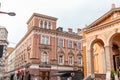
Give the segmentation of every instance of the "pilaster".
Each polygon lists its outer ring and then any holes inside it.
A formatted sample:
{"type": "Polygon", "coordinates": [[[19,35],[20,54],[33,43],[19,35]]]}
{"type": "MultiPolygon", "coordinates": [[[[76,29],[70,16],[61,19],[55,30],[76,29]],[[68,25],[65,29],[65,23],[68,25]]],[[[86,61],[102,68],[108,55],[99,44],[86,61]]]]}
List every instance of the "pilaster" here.
{"type": "Polygon", "coordinates": [[[113,66],[113,61],[111,51],[111,47],[109,46],[105,46],[105,50],[106,58],[106,65],[107,71],[111,71],[113,69],[112,64],[113,66]]]}
{"type": "Polygon", "coordinates": [[[93,57],[92,52],[92,48],[91,50],[87,50],[88,59],[87,60],[88,65],[87,66],[88,71],[88,75],[90,75],[94,73],[94,72],[93,59],[92,55],[93,57]]]}

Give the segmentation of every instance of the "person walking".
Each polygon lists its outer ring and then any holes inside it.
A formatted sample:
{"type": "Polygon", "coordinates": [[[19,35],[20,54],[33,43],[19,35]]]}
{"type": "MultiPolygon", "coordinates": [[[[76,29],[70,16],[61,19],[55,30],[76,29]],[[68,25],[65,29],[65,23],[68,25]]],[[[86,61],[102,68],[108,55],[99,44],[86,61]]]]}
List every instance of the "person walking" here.
{"type": "Polygon", "coordinates": [[[14,79],[15,80],[19,80],[17,78],[17,74],[15,72],[14,79]]]}
{"type": "Polygon", "coordinates": [[[31,80],[31,76],[29,70],[26,75],[26,79],[24,80],[31,80]]]}

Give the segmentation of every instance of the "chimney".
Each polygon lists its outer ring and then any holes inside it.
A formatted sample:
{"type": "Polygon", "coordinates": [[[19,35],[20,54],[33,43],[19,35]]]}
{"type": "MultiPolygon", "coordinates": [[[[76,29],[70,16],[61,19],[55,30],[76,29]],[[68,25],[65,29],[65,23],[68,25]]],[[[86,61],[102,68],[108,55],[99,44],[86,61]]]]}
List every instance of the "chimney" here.
{"type": "Polygon", "coordinates": [[[81,29],[79,27],[77,30],[77,33],[80,33],[81,31],[81,29]]]}
{"type": "Polygon", "coordinates": [[[111,9],[114,9],[115,8],[115,4],[112,4],[111,9]]]}
{"type": "Polygon", "coordinates": [[[72,29],[70,28],[68,28],[68,32],[72,33],[72,29]]]}

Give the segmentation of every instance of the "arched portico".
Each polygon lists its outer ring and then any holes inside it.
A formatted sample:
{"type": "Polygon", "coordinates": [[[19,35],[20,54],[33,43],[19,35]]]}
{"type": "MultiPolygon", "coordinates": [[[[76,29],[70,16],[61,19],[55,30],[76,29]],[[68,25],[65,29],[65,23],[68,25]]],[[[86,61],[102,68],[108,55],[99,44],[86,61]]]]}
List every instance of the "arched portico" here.
{"type": "Polygon", "coordinates": [[[113,34],[109,40],[109,44],[111,47],[111,51],[112,65],[112,70],[119,71],[120,62],[119,64],[120,58],[120,33],[117,33],[113,34]]]}
{"type": "Polygon", "coordinates": [[[89,64],[88,69],[88,73],[91,74],[106,74],[107,71],[109,71],[113,70],[118,71],[119,69],[120,63],[119,65],[120,57],[120,33],[116,33],[112,35],[110,39],[109,37],[109,44],[104,43],[103,41],[104,40],[98,39],[97,38],[91,42],[89,49],[89,53],[88,62],[89,60],[88,66],[89,64]]]}
{"type": "Polygon", "coordinates": [[[90,54],[89,58],[90,64],[87,65],[90,65],[89,74],[102,74],[106,73],[106,63],[105,65],[106,61],[106,56],[104,46],[104,42],[100,39],[96,39],[93,41],[92,42],[90,46],[90,54]]]}
{"type": "MultiPolygon", "coordinates": [[[[83,44],[83,53],[86,64],[84,64],[85,68],[85,72],[86,76],[88,76],[92,74],[100,74],[104,75],[104,80],[107,72],[108,73],[112,70],[118,71],[118,69],[120,65],[120,8],[114,8],[112,9],[104,15],[98,19],[94,22],[83,29],[83,37],[85,37],[85,39],[83,39],[84,43],[83,44]],[[117,14],[117,15],[115,18],[114,15],[117,14]]],[[[97,75],[93,76],[96,77],[96,76],[97,75]]]]}

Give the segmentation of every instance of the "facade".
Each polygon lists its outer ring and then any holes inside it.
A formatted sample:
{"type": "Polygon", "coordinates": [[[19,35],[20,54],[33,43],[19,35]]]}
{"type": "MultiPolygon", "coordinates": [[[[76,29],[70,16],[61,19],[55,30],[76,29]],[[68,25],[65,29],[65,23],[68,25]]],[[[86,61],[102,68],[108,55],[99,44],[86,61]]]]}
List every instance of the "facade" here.
{"type": "MultiPolygon", "coordinates": [[[[69,28],[67,32],[62,29],[61,27],[57,28],[56,29],[57,18],[41,14],[35,13],[30,17],[30,18],[27,23],[28,24],[27,28],[28,30],[24,37],[22,38],[16,46],[13,52],[15,53],[15,58],[13,63],[14,65],[14,70],[11,71],[16,72],[21,70],[23,71],[25,76],[27,75],[27,71],[28,72],[31,74],[31,78],[33,79],[37,78],[39,80],[57,80],[57,77],[52,76],[59,71],[70,70],[76,70],[83,69],[82,52],[81,35],[77,33],[75,33],[69,28]]],[[[10,70],[9,72],[11,72],[10,70]]]]}
{"type": "Polygon", "coordinates": [[[2,78],[4,76],[5,72],[5,57],[7,49],[8,41],[7,40],[8,32],[5,27],[1,26],[0,27],[0,78],[2,78]]]}
{"type": "Polygon", "coordinates": [[[15,65],[15,61],[14,63],[15,59],[14,61],[15,57],[15,52],[14,48],[10,47],[8,47],[6,56],[5,65],[5,74],[6,72],[5,79],[6,79],[12,74],[14,73],[9,74],[11,73],[8,73],[14,71],[15,67],[14,69],[15,65]]]}
{"type": "MultiPolygon", "coordinates": [[[[113,3],[111,10],[109,11],[101,17],[91,24],[83,29],[83,51],[84,65],[84,70],[85,76],[94,75],[94,76],[98,74],[105,74],[114,70],[119,72],[120,70],[120,39],[120,8],[116,8],[114,4],[113,3]]],[[[109,80],[108,78],[107,80],[109,80]]]]}

